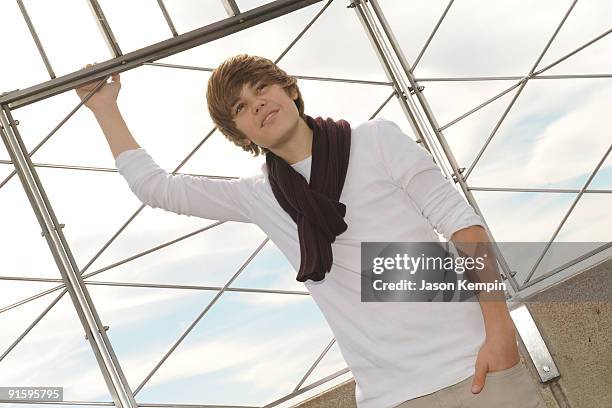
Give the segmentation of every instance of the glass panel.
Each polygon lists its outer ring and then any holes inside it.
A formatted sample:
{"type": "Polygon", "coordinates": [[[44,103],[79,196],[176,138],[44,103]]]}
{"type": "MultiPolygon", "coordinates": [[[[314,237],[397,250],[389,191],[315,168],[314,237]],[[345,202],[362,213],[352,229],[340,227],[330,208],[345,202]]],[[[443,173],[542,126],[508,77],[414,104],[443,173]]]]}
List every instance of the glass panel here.
{"type": "MultiPolygon", "coordinates": [[[[206,285],[223,286],[256,249],[266,236],[262,231],[252,224],[234,223],[228,222],[123,264],[97,275],[91,279],[100,280],[125,281],[129,282],[206,285]]],[[[179,237],[151,224],[145,229],[136,226],[123,233],[128,233],[112,244],[117,247],[124,246],[126,251],[133,248],[133,239],[149,234],[159,240],[163,237],[165,242],[179,237]]],[[[93,271],[110,265],[99,261],[93,271]]],[[[140,253],[140,251],[133,251],[128,255],[132,256],[140,253]]]]}
{"type": "MultiPolygon", "coordinates": [[[[115,168],[113,157],[103,134],[91,111],[87,107],[83,106],[72,116],[31,156],[34,163],[55,164],[115,168]]],[[[14,119],[19,120],[19,132],[28,151],[32,152],[58,125],[80,101],[74,90],[63,93],[20,108],[12,113],[14,119]]]]}
{"type": "MultiPolygon", "coordinates": [[[[586,2],[577,2],[549,49],[538,66],[541,69],[592,40],[610,29],[610,17],[612,13],[612,3],[605,0],[591,0],[586,2]]],[[[612,64],[612,39],[609,34],[607,36],[577,53],[553,68],[543,73],[543,75],[564,74],[610,73],[610,68],[612,64]]],[[[556,7],[567,10],[571,4],[560,4],[556,7]]]]}
{"type": "MultiPolygon", "coordinates": [[[[567,74],[571,75],[590,74],[605,74],[610,75],[612,64],[612,37],[608,35],[578,52],[567,59],[542,73],[542,75],[554,75],[567,74]]],[[[609,80],[609,77],[604,77],[603,80],[609,80]]],[[[541,67],[545,67],[545,65],[540,64],[541,67]]],[[[563,54],[558,57],[563,57],[563,54]]]]}
{"type": "Polygon", "coordinates": [[[31,295],[33,291],[39,292],[54,285],[55,284],[24,281],[7,281],[3,280],[0,284],[0,291],[2,294],[2,299],[0,302],[0,336],[0,355],[4,353],[23,333],[59,295],[61,291],[39,297],[28,302],[6,309],[6,307],[31,295]],[[17,292],[13,295],[13,291],[17,292]]]}
{"type": "MultiPolygon", "coordinates": [[[[377,0],[389,25],[399,43],[400,47],[411,66],[414,64],[417,57],[447,6],[448,6],[449,0],[432,0],[425,2],[399,2],[392,0],[377,0]],[[409,25],[407,22],[409,18],[409,25]]],[[[449,13],[453,11],[456,4],[452,4],[449,13]]],[[[417,73],[419,68],[421,61],[417,66],[417,73]]]]}
{"type": "MultiPolygon", "coordinates": [[[[50,79],[46,68],[16,1],[2,1],[0,5],[0,38],[7,39],[2,44],[3,58],[0,67],[0,93],[24,88],[50,79]]],[[[44,37],[41,41],[45,46],[44,37]]]]}
{"type": "Polygon", "coordinates": [[[337,342],[335,342],[332,346],[310,374],[300,388],[302,388],[322,379],[348,366],[347,365],[340,352],[337,342]]]}
{"type": "Polygon", "coordinates": [[[342,2],[334,1],[289,52],[282,62],[283,68],[289,73],[296,75],[321,76],[326,77],[345,78],[388,82],[388,80],[369,40],[354,10],[350,9],[342,2]],[[331,36],[330,33],[338,33],[331,36]]]}
{"type": "MultiPolygon", "coordinates": [[[[472,163],[516,93],[516,88],[442,131],[460,167],[468,168],[472,163]]],[[[426,93],[429,86],[430,92],[426,94],[431,102],[432,110],[437,118],[439,126],[444,126],[514,84],[508,81],[490,81],[486,82],[443,82],[426,85],[426,93]],[[447,95],[453,95],[450,99],[447,95]],[[449,114],[451,108],[453,112],[449,114]],[[429,98],[432,93],[433,97],[429,98]]],[[[481,186],[473,181],[478,165],[469,177],[468,184],[481,186]]],[[[496,132],[493,140],[499,136],[501,129],[496,132]]]]}
{"type": "Polygon", "coordinates": [[[156,1],[144,0],[118,1],[112,0],[97,0],[106,17],[117,42],[123,54],[125,54],[172,37],[172,36],[162,12],[156,1]],[[135,22],[135,16],[137,16],[137,22],[135,22]]]}
{"type": "MultiPolygon", "coordinates": [[[[165,1],[164,4],[178,33],[181,34],[206,26],[220,20],[229,18],[220,0],[181,0],[180,2],[174,1],[165,1]]],[[[171,32],[168,26],[165,31],[171,37],[171,32]]]]}
{"type": "Polygon", "coordinates": [[[481,186],[505,186],[579,188],[586,180],[611,143],[606,130],[605,117],[612,95],[612,87],[609,82],[603,82],[599,79],[567,80],[534,80],[527,85],[499,129],[474,169],[473,177],[468,178],[471,184],[481,186]]]}
{"type": "Polygon", "coordinates": [[[553,234],[575,197],[573,193],[528,193],[506,192],[489,192],[473,191],[474,196],[491,230],[496,241],[505,242],[547,242],[553,234]]]}
{"type": "Polygon", "coordinates": [[[0,190],[0,224],[3,229],[3,235],[0,247],[0,257],[3,265],[1,275],[6,276],[57,278],[61,277],[45,239],[41,234],[42,230],[18,177],[16,174],[0,190]]]}
{"type": "MultiPolygon", "coordinates": [[[[236,0],[236,2],[238,6],[241,11],[242,12],[253,9],[272,2],[273,1],[267,0],[236,0]]],[[[221,0],[217,1],[221,2],[221,0]]]]}
{"type": "MultiPolygon", "coordinates": [[[[612,190],[612,158],[610,154],[608,156],[594,177],[589,185],[588,189],[605,189],[612,190]]],[[[595,169],[595,163],[592,168],[595,169]]]]}
{"type": "MultiPolygon", "coordinates": [[[[515,85],[517,81],[497,81],[435,81],[422,83],[425,89],[423,91],[440,127],[445,126],[485,102],[515,85]]],[[[443,131],[445,135],[450,131],[466,122],[470,122],[471,129],[467,132],[462,132],[461,136],[446,137],[456,143],[453,147],[454,152],[465,150],[470,146],[474,149],[481,146],[470,140],[477,136],[477,140],[486,140],[486,135],[479,133],[474,135],[474,126],[484,126],[488,129],[492,129],[503,112],[510,102],[517,90],[513,90],[459,121],[443,131]]],[[[472,157],[476,154],[478,150],[472,153],[472,157]]]]}
{"type": "MultiPolygon", "coordinates": [[[[527,0],[487,2],[479,0],[468,0],[453,3],[415,71],[420,76],[438,76],[445,77],[487,75],[525,75],[534,63],[567,10],[568,4],[550,0],[534,3],[527,0]]],[[[382,4],[385,15],[401,46],[413,62],[445,9],[447,2],[441,0],[433,7],[438,11],[425,13],[422,20],[420,14],[415,14],[413,2],[399,2],[384,0],[382,4]],[[406,24],[406,18],[410,18],[410,24],[406,24]],[[412,33],[420,33],[416,37],[412,33]]]]}
{"type": "Polygon", "coordinates": [[[184,403],[234,405],[263,405],[290,393],[297,383],[331,338],[331,333],[315,304],[307,297],[295,295],[244,293],[224,293],[193,330],[153,377],[138,396],[137,401],[155,401],[163,403],[184,403]]]}
{"type": "MultiPolygon", "coordinates": [[[[323,5],[316,4],[268,21],[217,40],[166,58],[157,61],[157,62],[190,65],[200,67],[213,68],[222,61],[231,56],[241,53],[263,56],[274,61],[280,54],[318,12],[323,5]]],[[[287,72],[291,74],[297,73],[287,72]]]]}
{"type": "MultiPolygon", "coordinates": [[[[50,279],[56,279],[60,282],[43,282],[24,280],[6,280],[4,279],[0,281],[0,317],[4,310],[5,306],[11,308],[15,307],[19,309],[23,306],[17,304],[33,296],[54,288],[62,284],[61,277],[49,278],[50,279]]],[[[48,302],[52,301],[50,297],[57,296],[62,290],[56,290],[50,296],[48,302]]],[[[35,302],[42,297],[39,296],[35,299],[29,300],[35,302]]]]}
{"type": "Polygon", "coordinates": [[[612,242],[612,218],[610,215],[610,208],[612,208],[612,194],[606,194],[584,193],[576,205],[560,232],[555,241],[560,242],[612,242]]]}
{"type": "Polygon", "coordinates": [[[23,0],[26,8],[55,73],[58,77],[80,69],[89,62],[100,62],[109,58],[111,54],[98,28],[94,17],[86,2],[78,0],[57,0],[52,2],[29,0],[23,0]]]}
{"type": "Polygon", "coordinates": [[[102,320],[109,326],[108,335],[131,388],[135,390],[212,299],[217,292],[182,289],[169,289],[87,285],[102,320]]]}
{"type": "MultiPolygon", "coordinates": [[[[64,400],[111,401],[110,396],[98,364],[89,343],[84,337],[84,330],[78,318],[72,302],[67,293],[3,360],[0,366],[0,383],[24,386],[63,386],[64,400]]],[[[3,326],[21,325],[22,315],[18,312],[5,316],[0,315],[0,321],[3,326]]],[[[45,299],[48,305],[51,298],[45,299]]]]}

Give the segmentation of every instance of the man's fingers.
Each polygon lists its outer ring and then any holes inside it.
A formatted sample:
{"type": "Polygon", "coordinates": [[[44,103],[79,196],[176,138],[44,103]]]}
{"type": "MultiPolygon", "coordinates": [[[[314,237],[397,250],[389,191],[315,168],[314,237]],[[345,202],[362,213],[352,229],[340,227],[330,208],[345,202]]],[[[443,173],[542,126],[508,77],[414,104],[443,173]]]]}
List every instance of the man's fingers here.
{"type": "Polygon", "coordinates": [[[485,384],[485,380],[487,371],[487,365],[476,365],[475,373],[473,379],[471,391],[475,394],[479,393],[483,388],[485,384]]]}

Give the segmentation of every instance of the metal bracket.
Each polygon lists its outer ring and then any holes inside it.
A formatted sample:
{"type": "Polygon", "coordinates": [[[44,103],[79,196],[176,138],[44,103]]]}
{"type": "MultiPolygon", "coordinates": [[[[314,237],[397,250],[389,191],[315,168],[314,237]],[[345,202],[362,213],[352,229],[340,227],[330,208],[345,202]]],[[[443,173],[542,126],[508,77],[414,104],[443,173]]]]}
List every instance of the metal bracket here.
{"type": "MultiPolygon", "coordinates": [[[[13,122],[15,126],[18,126],[19,124],[19,120],[14,120],[14,122],[13,122]]],[[[0,129],[4,130],[4,128],[3,124],[0,124],[0,129]]]]}
{"type": "MultiPolygon", "coordinates": [[[[109,326],[103,326],[105,332],[109,330],[109,326]]],[[[86,340],[88,340],[88,336],[86,333],[85,336],[84,336],[86,340]]],[[[99,330],[97,331],[101,333],[101,331],[99,330]]]]}
{"type": "Polygon", "coordinates": [[[558,369],[534,321],[530,312],[527,308],[525,304],[522,304],[510,311],[511,316],[514,322],[516,328],[530,356],[535,368],[539,374],[540,378],[543,383],[548,382],[560,377],[558,369]]]}
{"type": "MultiPolygon", "coordinates": [[[[454,182],[457,183],[458,183],[458,179],[456,175],[456,174],[453,173],[452,176],[454,182]]],[[[462,167],[458,169],[460,174],[464,174],[462,173],[466,170],[464,169],[466,168],[462,167]]]]}
{"type": "MultiPolygon", "coordinates": [[[[42,231],[41,234],[41,236],[45,237],[47,235],[45,231],[42,231]]],[[[62,230],[65,226],[65,224],[59,224],[59,225],[62,230]]]]}

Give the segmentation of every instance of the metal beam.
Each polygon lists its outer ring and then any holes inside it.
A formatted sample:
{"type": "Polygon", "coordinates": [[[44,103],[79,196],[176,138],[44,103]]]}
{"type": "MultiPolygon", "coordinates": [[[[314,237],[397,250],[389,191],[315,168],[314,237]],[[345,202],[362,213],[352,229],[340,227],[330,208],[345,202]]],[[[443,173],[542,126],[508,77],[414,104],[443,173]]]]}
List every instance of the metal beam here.
{"type": "Polygon", "coordinates": [[[45,236],[48,245],[65,284],[78,316],[97,361],[111,395],[117,407],[124,408],[138,408],[128,383],[120,367],[104,328],[68,245],[62,232],[60,224],[53,211],[49,200],[27,153],[9,109],[5,105],[0,105],[0,121],[3,128],[0,134],[18,174],[23,187],[45,236]]]}
{"type": "Polygon", "coordinates": [[[40,55],[47,70],[50,78],[55,78],[56,76],[51,65],[50,61],[49,61],[43,46],[38,36],[34,26],[30,18],[24,5],[22,0],[17,0],[18,6],[27,25],[29,30],[38,50],[40,55]]]}
{"type": "Polygon", "coordinates": [[[113,57],[118,57],[123,54],[117,41],[113,33],[109,23],[103,12],[103,11],[97,0],[87,0],[87,4],[88,4],[93,15],[95,19],[99,29],[105,41],[110,52],[113,57]]]}

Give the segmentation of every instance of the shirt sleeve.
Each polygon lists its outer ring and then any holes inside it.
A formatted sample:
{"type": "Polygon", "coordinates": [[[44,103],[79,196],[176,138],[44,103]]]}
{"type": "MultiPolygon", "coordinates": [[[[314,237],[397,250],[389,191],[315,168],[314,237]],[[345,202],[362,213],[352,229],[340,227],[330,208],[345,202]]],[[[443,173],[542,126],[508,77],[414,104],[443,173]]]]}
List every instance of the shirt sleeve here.
{"type": "Polygon", "coordinates": [[[223,221],[252,222],[253,206],[253,178],[249,177],[236,179],[214,179],[202,176],[195,176],[180,174],[171,174],[161,168],[142,147],[121,152],[116,158],[115,163],[119,173],[125,178],[129,187],[141,202],[153,208],[159,208],[179,214],[223,221]]]}
{"type": "Polygon", "coordinates": [[[396,123],[386,119],[377,119],[376,135],[382,161],[391,182],[406,192],[409,197],[432,226],[438,232],[448,241],[454,232],[472,225],[479,225],[484,227],[484,222],[454,186],[452,182],[445,178],[432,156],[427,150],[402,131],[396,123]]]}

